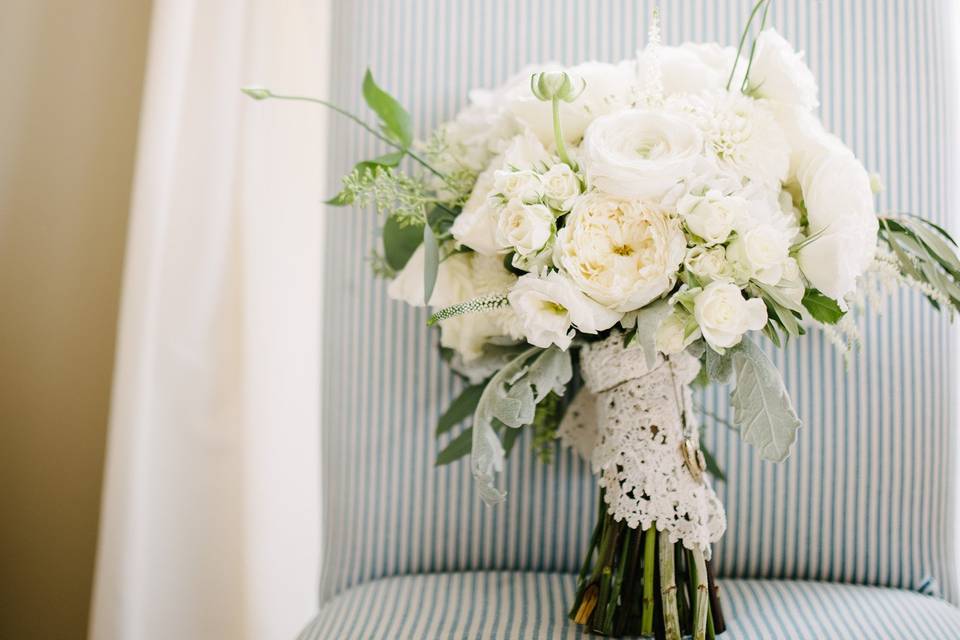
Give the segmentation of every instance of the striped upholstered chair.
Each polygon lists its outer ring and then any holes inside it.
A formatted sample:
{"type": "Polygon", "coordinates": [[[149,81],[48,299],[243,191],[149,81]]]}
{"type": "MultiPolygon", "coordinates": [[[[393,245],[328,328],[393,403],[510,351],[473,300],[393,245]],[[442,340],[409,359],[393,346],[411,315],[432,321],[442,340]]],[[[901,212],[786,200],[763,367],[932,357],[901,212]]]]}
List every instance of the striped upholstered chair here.
{"type": "MultiPolygon", "coordinates": [[[[442,363],[422,312],[388,301],[384,282],[373,278],[366,260],[375,242],[375,217],[336,209],[327,219],[325,359],[326,377],[323,441],[324,551],[320,611],[301,638],[546,638],[578,636],[565,614],[595,511],[595,481],[575,455],[563,451],[550,467],[537,462],[521,438],[502,476],[510,495],[505,505],[486,509],[476,495],[466,463],[435,469],[434,420],[461,386],[442,363]]],[[[729,529],[714,552],[731,638],[960,638],[952,533],[953,469],[949,327],[917,294],[903,293],[865,327],[863,347],[847,366],[822,335],[813,335],[776,356],[805,424],[791,459],[780,466],[763,462],[724,426],[711,425],[707,440],[729,478],[717,488],[728,509],[729,529]]],[[[921,212],[947,223],[949,173],[955,168],[956,112],[949,99],[957,70],[948,54],[950,0],[777,0],[771,23],[803,50],[821,84],[822,117],[888,185],[879,202],[884,209],[921,212]]],[[[420,133],[454,114],[471,87],[495,85],[529,61],[621,60],[642,44],[652,1],[598,0],[357,0],[333,3],[333,99],[362,110],[359,81],[366,66],[412,110],[420,133]]],[[[665,41],[675,44],[688,39],[734,43],[751,1],[662,0],[665,41]]],[[[331,144],[331,191],[352,162],[377,151],[368,137],[338,121],[331,144]]],[[[716,415],[728,412],[722,389],[701,399],[716,415]]]]}

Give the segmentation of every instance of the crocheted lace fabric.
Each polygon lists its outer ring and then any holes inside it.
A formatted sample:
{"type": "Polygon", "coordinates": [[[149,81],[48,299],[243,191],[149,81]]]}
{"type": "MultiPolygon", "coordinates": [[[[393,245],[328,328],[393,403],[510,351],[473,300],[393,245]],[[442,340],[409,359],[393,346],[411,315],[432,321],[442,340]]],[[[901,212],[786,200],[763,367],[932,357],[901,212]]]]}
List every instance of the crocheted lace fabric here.
{"type": "Polygon", "coordinates": [[[705,474],[697,473],[685,459],[682,449],[685,440],[691,440],[693,451],[699,451],[698,431],[691,410],[690,384],[699,371],[699,361],[685,352],[666,359],[658,354],[653,363],[648,363],[641,348],[623,348],[622,336],[614,335],[606,340],[584,346],[581,355],[581,370],[586,385],[570,405],[559,430],[559,438],[589,460],[604,492],[609,512],[617,521],[623,520],[632,528],[648,529],[655,522],[658,530],[667,533],[671,542],[681,541],[688,548],[698,547],[709,553],[709,545],[721,538],[726,526],[725,513],[705,474]]]}

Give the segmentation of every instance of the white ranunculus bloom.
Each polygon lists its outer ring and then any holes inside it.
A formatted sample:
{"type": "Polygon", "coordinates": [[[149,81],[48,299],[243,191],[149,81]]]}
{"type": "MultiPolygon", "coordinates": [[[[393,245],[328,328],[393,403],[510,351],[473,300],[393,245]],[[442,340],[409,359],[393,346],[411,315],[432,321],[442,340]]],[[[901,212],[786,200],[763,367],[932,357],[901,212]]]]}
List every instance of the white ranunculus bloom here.
{"type": "Polygon", "coordinates": [[[783,274],[784,265],[788,258],[790,245],[789,238],[779,229],[769,224],[762,224],[751,228],[738,236],[730,243],[726,253],[727,258],[736,263],[747,276],[764,284],[774,285],[779,282],[783,274]]]}
{"type": "Polygon", "coordinates": [[[706,247],[702,245],[698,245],[689,249],[684,260],[684,268],[698,278],[701,282],[706,283],[720,279],[727,279],[732,275],[729,263],[726,258],[726,252],[723,246],[706,247]]]}
{"type": "Polygon", "coordinates": [[[694,299],[694,316],[706,341],[716,350],[720,350],[732,347],[740,342],[744,333],[750,330],[761,330],[767,322],[767,310],[762,300],[756,298],[745,300],[739,287],[731,282],[715,281],[705,287],[694,299]]]}
{"type": "Polygon", "coordinates": [[[555,345],[564,350],[568,348],[575,334],[574,328],[585,333],[595,334],[611,327],[619,321],[621,314],[613,312],[582,294],[573,283],[559,272],[554,271],[542,276],[531,274],[520,277],[508,295],[511,309],[517,314],[528,342],[543,348],[555,345]]]}
{"type": "Polygon", "coordinates": [[[510,248],[525,256],[532,254],[542,249],[551,238],[554,227],[554,217],[549,208],[541,204],[527,204],[515,197],[507,203],[500,212],[496,235],[498,245],[504,249],[510,248]]]}
{"type": "Polygon", "coordinates": [[[588,128],[581,148],[582,160],[588,184],[612,196],[653,202],[657,202],[688,175],[703,150],[703,139],[697,128],[684,115],[657,111],[631,109],[598,118],[588,128]]]}
{"type": "Polygon", "coordinates": [[[699,328],[686,336],[686,326],[689,315],[678,311],[676,309],[663,319],[655,331],[655,345],[658,351],[666,355],[672,355],[685,350],[688,346],[701,337],[701,332],[699,328]]]}
{"type": "Polygon", "coordinates": [[[836,219],[829,229],[816,239],[799,250],[797,257],[802,272],[813,286],[829,297],[842,303],[844,297],[856,290],[858,278],[864,273],[869,262],[864,262],[866,253],[872,258],[876,245],[877,227],[863,224],[861,220],[852,217],[836,219]],[[867,243],[872,241],[872,245],[867,248],[867,243]]]}
{"type": "Polygon", "coordinates": [[[539,175],[531,170],[527,169],[518,171],[506,170],[497,170],[494,174],[494,190],[497,194],[501,194],[505,200],[517,199],[526,202],[535,202],[541,197],[543,188],[539,175]]]}
{"type": "Polygon", "coordinates": [[[735,196],[726,196],[718,191],[712,190],[702,195],[687,194],[681,198],[677,205],[677,210],[690,232],[702,238],[708,246],[725,242],[739,220],[747,214],[747,202],[742,198],[735,196]]]}
{"type": "Polygon", "coordinates": [[[548,171],[540,177],[545,202],[557,211],[568,212],[572,207],[581,190],[580,179],[572,169],[565,163],[557,163],[550,167],[548,171]]]}
{"type": "Polygon", "coordinates": [[[615,199],[597,192],[582,195],[577,201],[565,225],[558,234],[553,261],[563,269],[581,290],[599,303],[620,312],[624,312],[640,308],[670,289],[674,284],[677,272],[685,254],[686,242],[678,221],[664,212],[642,206],[635,202],[615,199]]]}
{"type": "Polygon", "coordinates": [[[790,158],[790,149],[784,134],[773,115],[763,104],[739,93],[717,92],[705,92],[669,100],[668,107],[689,115],[696,123],[702,134],[707,152],[716,159],[721,170],[737,176],[743,184],[757,182],[772,190],[779,190],[780,183],[787,178],[790,158]]]}
{"type": "Polygon", "coordinates": [[[451,233],[457,242],[485,255],[496,255],[501,248],[496,239],[496,234],[499,217],[499,211],[491,196],[495,193],[494,184],[495,171],[492,166],[500,166],[496,162],[488,169],[480,174],[472,192],[461,212],[456,218],[451,228],[451,233]]]}
{"type": "Polygon", "coordinates": [[[756,96],[784,103],[796,105],[808,111],[816,108],[819,104],[817,96],[818,88],[812,72],[803,60],[803,54],[795,52],[791,44],[772,28],[768,28],[761,33],[757,40],[755,56],[750,71],[749,88],[756,96]]]}
{"type": "MultiPolygon", "coordinates": [[[[543,65],[532,68],[538,71],[554,71],[565,70],[572,76],[582,79],[585,83],[585,90],[573,103],[561,101],[559,107],[563,137],[567,143],[575,143],[582,137],[588,125],[597,117],[627,107],[632,101],[636,84],[636,77],[628,67],[598,62],[589,62],[565,69],[557,65],[543,65]]],[[[548,147],[554,144],[554,134],[551,103],[540,100],[533,95],[530,89],[531,68],[528,67],[522,78],[514,78],[502,95],[506,107],[522,125],[528,128],[548,147]]]]}

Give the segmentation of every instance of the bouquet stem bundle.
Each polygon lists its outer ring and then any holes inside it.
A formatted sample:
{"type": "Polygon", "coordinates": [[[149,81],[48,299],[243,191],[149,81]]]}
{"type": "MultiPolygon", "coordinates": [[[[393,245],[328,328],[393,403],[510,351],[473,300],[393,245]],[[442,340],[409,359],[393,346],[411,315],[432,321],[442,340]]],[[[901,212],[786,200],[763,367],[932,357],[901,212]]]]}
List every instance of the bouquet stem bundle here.
{"type": "Polygon", "coordinates": [[[666,534],[658,534],[655,524],[645,531],[630,528],[625,521],[617,521],[607,513],[601,489],[600,503],[596,523],[585,560],[579,575],[575,602],[568,616],[577,624],[585,625],[589,631],[606,636],[637,635],[668,640],[679,640],[687,635],[699,640],[711,639],[724,631],[725,627],[717,589],[710,566],[699,549],[688,550],[680,542],[671,543],[666,534]]]}

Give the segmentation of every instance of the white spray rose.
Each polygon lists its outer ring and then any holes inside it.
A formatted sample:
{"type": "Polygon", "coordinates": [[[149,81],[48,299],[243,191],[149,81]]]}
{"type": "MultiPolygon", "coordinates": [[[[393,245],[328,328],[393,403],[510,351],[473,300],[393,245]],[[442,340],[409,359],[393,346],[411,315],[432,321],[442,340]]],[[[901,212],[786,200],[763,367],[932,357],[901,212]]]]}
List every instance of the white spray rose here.
{"type": "Polygon", "coordinates": [[[655,345],[658,351],[666,355],[672,355],[685,350],[688,346],[701,337],[701,332],[699,327],[687,335],[687,322],[690,316],[675,309],[675,310],[663,319],[655,331],[655,345]]]}
{"type": "Polygon", "coordinates": [[[539,175],[531,170],[521,170],[517,171],[507,170],[497,170],[494,174],[494,191],[507,200],[518,199],[524,202],[533,202],[539,200],[543,189],[539,175]]]}
{"type": "Polygon", "coordinates": [[[544,199],[551,207],[561,212],[569,212],[581,190],[580,179],[572,169],[564,163],[558,163],[551,166],[549,170],[540,177],[544,199]]]}
{"type": "Polygon", "coordinates": [[[508,295],[510,306],[520,319],[527,341],[536,346],[545,348],[554,345],[564,350],[568,348],[575,334],[574,328],[585,333],[595,334],[611,327],[619,321],[621,314],[613,312],[583,295],[572,282],[559,272],[554,271],[542,276],[531,274],[520,277],[508,295]]]}
{"type": "Polygon", "coordinates": [[[551,238],[554,227],[554,218],[550,209],[541,204],[527,204],[516,198],[509,201],[500,212],[496,235],[496,239],[499,246],[504,249],[511,248],[524,256],[532,254],[542,249],[551,238]]]}
{"type": "Polygon", "coordinates": [[[762,224],[751,228],[736,237],[727,248],[727,257],[736,263],[746,276],[764,284],[774,285],[779,282],[783,274],[784,265],[789,256],[790,241],[784,232],[770,224],[762,224]]]}
{"type": "Polygon", "coordinates": [[[723,246],[706,247],[702,245],[698,245],[688,250],[684,262],[684,268],[705,284],[715,280],[728,278],[732,275],[729,263],[726,258],[726,252],[723,246]]]}
{"type": "Polygon", "coordinates": [[[796,53],[791,44],[787,41],[773,28],[768,28],[761,33],[757,40],[757,47],[750,73],[750,88],[756,96],[784,103],[796,105],[809,111],[818,106],[818,88],[813,74],[803,60],[803,53],[796,53]]]}
{"type": "Polygon", "coordinates": [[[620,312],[638,309],[672,288],[679,267],[685,255],[686,242],[678,222],[664,212],[644,207],[635,202],[614,199],[594,191],[578,199],[565,225],[558,234],[553,259],[582,291],[601,304],[620,312]]]}
{"type": "MultiPolygon", "coordinates": [[[[460,214],[456,218],[451,228],[451,233],[457,242],[483,255],[496,255],[501,248],[496,239],[496,233],[499,217],[499,212],[495,201],[490,198],[494,193],[494,175],[495,171],[492,167],[480,174],[474,187],[460,214]]],[[[494,166],[499,166],[495,161],[494,166]]]]}
{"type": "Polygon", "coordinates": [[[703,150],[703,140],[697,128],[683,116],[659,111],[626,110],[621,112],[598,118],[588,128],[581,148],[583,165],[589,184],[606,193],[617,197],[657,202],[688,175],[703,150]]]}
{"type": "Polygon", "coordinates": [[[746,215],[747,203],[743,198],[732,196],[725,196],[720,192],[712,190],[702,195],[687,194],[681,198],[677,205],[678,212],[689,230],[694,234],[703,239],[708,246],[725,242],[734,228],[739,219],[746,215]]]}
{"type": "Polygon", "coordinates": [[[749,300],[744,299],[740,288],[731,282],[715,281],[706,286],[694,299],[694,316],[706,341],[716,350],[720,350],[732,347],[740,342],[744,333],[750,330],[761,330],[767,323],[767,310],[762,300],[754,298],[749,300]]]}

